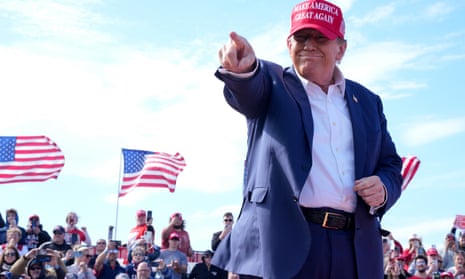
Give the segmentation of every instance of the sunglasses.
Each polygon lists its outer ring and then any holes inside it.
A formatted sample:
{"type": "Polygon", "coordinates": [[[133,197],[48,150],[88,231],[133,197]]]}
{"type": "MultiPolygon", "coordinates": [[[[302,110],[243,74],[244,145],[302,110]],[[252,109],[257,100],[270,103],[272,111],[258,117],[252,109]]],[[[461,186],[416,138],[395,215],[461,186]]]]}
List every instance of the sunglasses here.
{"type": "Polygon", "coordinates": [[[135,253],[134,256],[146,256],[144,254],[140,253],[135,253]]]}
{"type": "Polygon", "coordinates": [[[6,257],[11,256],[9,257],[16,256],[16,254],[14,253],[5,253],[5,254],[6,257]]]}
{"type": "Polygon", "coordinates": [[[36,270],[40,270],[43,269],[39,266],[34,266],[29,269],[32,271],[36,270]]]}
{"type": "Polygon", "coordinates": [[[234,220],[232,219],[224,219],[224,222],[232,222],[234,220]]]}
{"type": "Polygon", "coordinates": [[[106,245],[106,243],[104,242],[97,242],[98,245],[106,245]]]}

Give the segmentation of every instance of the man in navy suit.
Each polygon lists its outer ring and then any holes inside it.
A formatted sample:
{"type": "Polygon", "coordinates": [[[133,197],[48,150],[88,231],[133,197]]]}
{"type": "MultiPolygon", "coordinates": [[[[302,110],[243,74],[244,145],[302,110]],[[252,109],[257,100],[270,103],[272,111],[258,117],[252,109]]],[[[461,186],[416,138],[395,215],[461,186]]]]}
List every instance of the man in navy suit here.
{"type": "Polygon", "coordinates": [[[228,43],[219,51],[220,66],[215,75],[225,83],[224,96],[230,106],[246,117],[248,130],[248,151],[246,156],[242,208],[233,231],[219,244],[212,263],[241,278],[286,279],[290,278],[321,279],[331,278],[360,279],[383,278],[383,259],[379,220],[401,195],[401,162],[387,129],[387,124],[380,98],[361,85],[345,78],[336,65],[342,60],[346,47],[344,19],[340,8],[323,0],[310,0],[299,4],[292,11],[290,32],[287,43],[293,66],[287,68],[256,58],[254,51],[246,39],[233,32],[228,43]]]}

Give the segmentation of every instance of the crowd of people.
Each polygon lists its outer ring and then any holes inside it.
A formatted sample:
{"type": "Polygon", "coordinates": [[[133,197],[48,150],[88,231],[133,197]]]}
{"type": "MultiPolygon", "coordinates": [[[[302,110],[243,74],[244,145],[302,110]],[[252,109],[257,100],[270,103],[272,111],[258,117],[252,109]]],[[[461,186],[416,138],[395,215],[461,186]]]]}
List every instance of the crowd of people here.
{"type": "Polygon", "coordinates": [[[446,235],[444,239],[444,246],[441,250],[434,246],[428,247],[424,247],[421,236],[414,234],[409,238],[407,247],[403,247],[401,243],[394,238],[392,233],[385,231],[385,237],[382,237],[384,257],[384,267],[385,273],[384,278],[397,279],[411,278],[414,279],[422,278],[431,279],[461,279],[465,278],[465,233],[462,232],[456,235],[456,228],[454,227],[446,235]]]}
{"type": "MultiPolygon", "coordinates": [[[[29,217],[25,228],[19,225],[18,211],[14,208],[6,209],[5,220],[0,212],[0,279],[13,279],[17,278],[32,279],[111,279],[115,278],[146,279],[212,279],[216,278],[227,279],[228,273],[210,264],[213,254],[211,250],[197,252],[192,249],[189,235],[185,228],[185,222],[181,213],[177,212],[170,215],[169,224],[161,232],[162,237],[160,246],[156,245],[154,240],[155,232],[151,211],[139,210],[135,213],[136,226],[130,230],[128,239],[125,244],[111,239],[111,227],[108,239],[99,239],[93,244],[85,226],[77,228],[78,216],[75,212],[71,212],[66,215],[66,226],[58,225],[54,227],[51,235],[45,230],[40,222],[40,217],[35,214],[29,217]]],[[[231,213],[226,213],[224,217],[225,227],[224,231],[212,234],[212,251],[218,244],[230,232],[233,222],[233,217],[231,213]]]]}
{"type": "MultiPolygon", "coordinates": [[[[93,244],[85,227],[77,228],[78,216],[74,211],[66,215],[66,226],[57,225],[53,228],[52,236],[42,227],[39,216],[34,214],[29,217],[26,228],[19,226],[17,209],[6,209],[5,220],[0,213],[0,279],[7,278],[92,279],[99,278],[152,278],[179,279],[183,278],[198,279],[228,278],[227,272],[211,264],[212,255],[220,243],[231,231],[234,221],[233,213],[227,212],[223,215],[224,228],[212,234],[211,249],[200,253],[200,262],[196,257],[196,253],[191,246],[189,234],[185,228],[185,222],[180,212],[173,213],[170,217],[168,226],[162,229],[161,247],[154,243],[155,230],[152,225],[151,211],[139,210],[135,213],[136,225],[130,230],[127,243],[103,239],[99,239],[93,244]],[[188,271],[188,262],[194,263],[188,271]]],[[[408,239],[408,244],[404,246],[388,231],[383,231],[382,241],[383,245],[385,278],[455,278],[465,278],[465,233],[457,233],[454,227],[445,236],[443,249],[439,250],[436,246],[424,247],[421,236],[414,234],[408,239]]],[[[235,278],[231,273],[229,278],[235,278]]]]}

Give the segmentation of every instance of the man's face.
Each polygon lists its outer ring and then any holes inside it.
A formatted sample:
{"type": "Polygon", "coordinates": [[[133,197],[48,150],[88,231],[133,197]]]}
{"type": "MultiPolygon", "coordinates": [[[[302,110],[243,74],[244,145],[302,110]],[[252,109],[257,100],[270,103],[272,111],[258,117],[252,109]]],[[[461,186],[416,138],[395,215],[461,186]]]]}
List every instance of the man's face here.
{"type": "Polygon", "coordinates": [[[180,240],[178,239],[180,238],[173,238],[169,239],[169,247],[173,249],[173,248],[176,249],[178,248],[180,240]]]}
{"type": "Polygon", "coordinates": [[[291,59],[298,73],[308,80],[318,83],[321,79],[331,80],[336,62],[341,60],[346,50],[346,42],[342,43],[337,40],[330,40],[327,38],[320,32],[314,29],[302,29],[290,36],[287,43],[291,59]]]}
{"type": "Polygon", "coordinates": [[[232,226],[234,222],[234,220],[232,216],[224,216],[223,219],[224,225],[227,226],[232,226]]]}
{"type": "Polygon", "coordinates": [[[100,251],[98,252],[104,251],[104,250],[106,246],[106,241],[103,239],[99,239],[96,243],[96,251],[100,251]]]}
{"type": "Polygon", "coordinates": [[[36,279],[34,278],[39,278],[42,270],[42,266],[37,264],[32,266],[31,265],[30,272],[29,271],[31,278],[36,279]]]}
{"type": "Polygon", "coordinates": [[[64,233],[60,231],[57,231],[53,233],[53,242],[59,244],[65,243],[64,242],[64,233]]]}
{"type": "Polygon", "coordinates": [[[7,219],[9,224],[16,224],[16,216],[13,212],[9,212],[7,215],[7,219]]]}
{"type": "Polygon", "coordinates": [[[426,271],[426,261],[423,259],[416,259],[415,263],[416,269],[418,272],[422,273],[426,271]]]}
{"type": "Polygon", "coordinates": [[[137,268],[137,278],[140,279],[145,279],[150,278],[151,273],[151,269],[146,262],[143,262],[139,264],[137,268]]]}
{"type": "Polygon", "coordinates": [[[465,247],[465,237],[461,236],[459,239],[459,245],[463,247],[465,247]]]}
{"type": "Polygon", "coordinates": [[[136,219],[137,224],[140,225],[146,224],[146,216],[145,214],[141,214],[137,216],[136,219]]]}

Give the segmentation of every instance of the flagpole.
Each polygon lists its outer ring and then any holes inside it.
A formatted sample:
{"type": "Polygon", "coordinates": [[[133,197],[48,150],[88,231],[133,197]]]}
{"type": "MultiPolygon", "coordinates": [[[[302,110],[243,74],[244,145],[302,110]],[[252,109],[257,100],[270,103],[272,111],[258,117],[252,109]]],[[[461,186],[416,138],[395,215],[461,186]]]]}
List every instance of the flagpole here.
{"type": "MultiPolygon", "coordinates": [[[[120,161],[119,176],[117,186],[117,198],[116,213],[115,227],[115,233],[114,237],[115,241],[117,239],[118,223],[119,202],[119,197],[121,181],[121,175],[122,161],[123,161],[122,157],[123,157],[121,152],[120,157],[120,161]]],[[[109,236],[110,238],[110,234],[109,232],[109,236]]]]}

